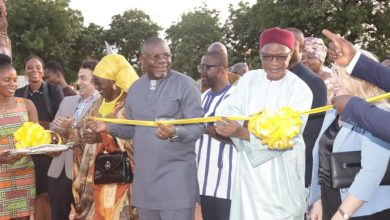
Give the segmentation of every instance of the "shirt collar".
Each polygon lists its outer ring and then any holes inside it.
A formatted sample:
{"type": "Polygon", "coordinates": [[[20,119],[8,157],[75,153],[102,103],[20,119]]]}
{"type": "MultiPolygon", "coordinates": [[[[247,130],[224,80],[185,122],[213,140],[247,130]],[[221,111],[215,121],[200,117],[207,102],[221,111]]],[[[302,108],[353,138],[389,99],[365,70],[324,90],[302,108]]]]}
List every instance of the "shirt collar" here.
{"type": "Polygon", "coordinates": [[[33,96],[34,94],[38,94],[42,95],[43,93],[43,84],[41,84],[40,88],[37,90],[33,91],[30,86],[28,86],[29,90],[28,91],[29,96],[33,96]]]}

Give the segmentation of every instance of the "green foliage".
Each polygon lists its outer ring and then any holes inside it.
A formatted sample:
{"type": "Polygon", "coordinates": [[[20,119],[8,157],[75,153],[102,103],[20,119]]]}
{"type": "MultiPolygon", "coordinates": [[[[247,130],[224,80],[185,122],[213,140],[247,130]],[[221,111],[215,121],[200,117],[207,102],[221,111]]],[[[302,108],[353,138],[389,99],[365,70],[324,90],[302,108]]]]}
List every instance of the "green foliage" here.
{"type": "MultiPolygon", "coordinates": [[[[133,9],[125,12],[121,15],[117,15],[113,16],[112,21],[110,25],[110,30],[107,31],[105,35],[106,40],[112,45],[115,45],[118,50],[118,53],[126,57],[127,60],[136,68],[138,67],[137,63],[141,45],[144,39],[154,36],[158,36],[158,31],[162,30],[158,25],[151,20],[149,15],[145,14],[142,10],[133,9]]],[[[139,73],[141,72],[137,71],[139,73]]]]}
{"type": "MultiPolygon", "coordinates": [[[[194,78],[198,78],[196,67],[210,44],[216,41],[224,42],[228,49],[230,64],[245,61],[253,68],[260,67],[258,52],[258,41],[259,33],[265,29],[276,26],[283,27],[295,27],[302,30],[306,36],[324,37],[321,33],[322,29],[326,28],[343,36],[347,39],[382,58],[390,53],[390,1],[386,0],[259,0],[252,7],[248,3],[240,2],[237,6],[230,5],[229,10],[230,15],[223,25],[219,21],[219,11],[208,9],[206,3],[182,15],[180,21],[170,26],[165,33],[166,38],[170,44],[173,56],[173,68],[185,73],[194,78]]],[[[7,7],[9,27],[8,34],[12,42],[12,50],[14,63],[19,73],[23,73],[23,60],[31,54],[37,54],[47,61],[51,59],[59,61],[63,64],[68,82],[74,81],[82,59],[90,58],[100,59],[105,53],[104,40],[115,46],[120,54],[124,55],[137,70],[137,59],[142,41],[146,38],[157,35],[161,28],[146,14],[142,10],[134,9],[129,10],[120,15],[115,15],[112,19],[109,30],[105,30],[101,27],[94,24],[84,27],[81,12],[68,7],[70,0],[4,0],[7,7]]]]}
{"type": "Polygon", "coordinates": [[[224,26],[225,39],[225,43],[229,49],[229,60],[231,64],[239,62],[247,62],[251,68],[258,68],[260,62],[258,56],[258,35],[260,27],[261,22],[252,16],[253,12],[252,8],[250,7],[248,3],[240,2],[237,8],[235,8],[230,4],[229,9],[230,14],[224,26]]]}
{"type": "MultiPolygon", "coordinates": [[[[80,12],[69,8],[69,0],[9,0],[5,1],[8,11],[9,31],[8,29],[9,36],[12,41],[12,45],[13,57],[15,65],[19,71],[23,69],[23,60],[31,54],[35,54],[40,56],[45,60],[53,59],[62,63],[66,72],[73,72],[74,67],[70,66],[70,58],[73,54],[71,48],[74,48],[76,40],[79,36],[82,25],[83,19],[80,12]]],[[[66,79],[74,78],[71,74],[67,74],[66,79]]]]}
{"type": "Polygon", "coordinates": [[[205,4],[200,7],[196,8],[192,11],[186,13],[181,16],[181,20],[177,23],[170,26],[166,31],[166,39],[170,42],[170,46],[173,56],[173,68],[185,73],[195,79],[198,78],[198,73],[196,67],[200,62],[202,56],[206,51],[208,46],[215,41],[222,41],[223,33],[219,23],[218,12],[215,10],[209,10],[205,4]]]}
{"type": "Polygon", "coordinates": [[[88,27],[82,27],[79,35],[72,50],[73,52],[72,62],[76,65],[80,66],[82,60],[87,59],[94,59],[99,60],[105,55],[104,32],[103,28],[95,24],[91,23],[88,27]]]}
{"type": "Polygon", "coordinates": [[[321,30],[325,28],[340,34],[353,43],[359,44],[362,48],[370,51],[381,57],[390,54],[390,2],[387,0],[280,0],[259,0],[251,7],[240,2],[238,10],[230,8],[230,15],[228,20],[224,26],[231,30],[227,32],[226,40],[231,43],[234,54],[230,59],[242,59],[246,51],[250,51],[249,55],[245,57],[249,64],[255,67],[259,65],[257,52],[258,50],[258,33],[267,28],[278,26],[281,27],[295,27],[303,31],[306,36],[312,36],[326,38],[321,34],[321,30]]]}

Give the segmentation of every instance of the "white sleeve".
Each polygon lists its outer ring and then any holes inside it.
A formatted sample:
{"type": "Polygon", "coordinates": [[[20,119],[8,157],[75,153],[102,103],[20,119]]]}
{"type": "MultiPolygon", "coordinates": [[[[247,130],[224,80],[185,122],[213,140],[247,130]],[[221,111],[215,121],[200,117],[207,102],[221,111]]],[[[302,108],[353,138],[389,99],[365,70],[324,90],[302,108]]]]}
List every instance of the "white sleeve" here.
{"type": "Polygon", "coordinates": [[[357,62],[361,55],[361,52],[359,51],[357,51],[355,55],[349,64],[348,64],[346,68],[346,72],[349,74],[351,74],[357,62]]]}

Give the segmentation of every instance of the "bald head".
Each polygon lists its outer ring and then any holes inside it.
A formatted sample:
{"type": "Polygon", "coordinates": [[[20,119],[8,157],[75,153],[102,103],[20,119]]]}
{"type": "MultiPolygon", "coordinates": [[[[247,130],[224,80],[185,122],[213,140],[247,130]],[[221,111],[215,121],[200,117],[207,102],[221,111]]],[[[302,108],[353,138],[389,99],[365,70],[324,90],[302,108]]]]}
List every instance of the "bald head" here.
{"type": "Polygon", "coordinates": [[[247,64],[243,62],[239,62],[241,63],[236,63],[236,64],[232,66],[231,72],[235,73],[241,76],[245,74],[245,73],[249,71],[249,68],[247,64]]]}
{"type": "Polygon", "coordinates": [[[208,57],[217,63],[222,66],[226,69],[228,66],[228,59],[225,53],[224,53],[220,51],[209,51],[202,57],[208,57]]]}
{"type": "Polygon", "coordinates": [[[384,64],[386,66],[390,67],[390,55],[386,56],[382,62],[382,64],[384,64]]]}
{"type": "Polygon", "coordinates": [[[216,52],[221,52],[225,54],[227,57],[227,50],[224,44],[223,44],[219,42],[215,42],[213,43],[208,47],[207,52],[218,51],[216,52]]]}
{"type": "Polygon", "coordinates": [[[151,47],[158,45],[163,45],[169,48],[166,41],[158,37],[150,37],[146,39],[145,39],[142,44],[141,49],[141,53],[147,52],[150,46],[151,47]]]}
{"type": "Polygon", "coordinates": [[[295,38],[295,40],[300,37],[302,36],[303,37],[304,35],[302,31],[298,29],[293,27],[290,27],[285,29],[293,33],[295,38]]]}

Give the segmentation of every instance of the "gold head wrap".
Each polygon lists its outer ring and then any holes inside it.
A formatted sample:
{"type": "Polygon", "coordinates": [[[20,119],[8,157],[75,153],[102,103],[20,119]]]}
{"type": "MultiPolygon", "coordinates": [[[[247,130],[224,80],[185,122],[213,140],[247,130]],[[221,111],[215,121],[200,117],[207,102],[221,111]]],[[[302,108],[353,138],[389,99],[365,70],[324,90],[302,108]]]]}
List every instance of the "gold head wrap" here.
{"type": "Polygon", "coordinates": [[[131,85],[139,78],[137,74],[133,68],[130,64],[125,58],[124,56],[116,54],[109,54],[102,58],[98,63],[93,71],[93,75],[109,80],[113,80],[115,84],[123,90],[127,92],[131,85]]]}

